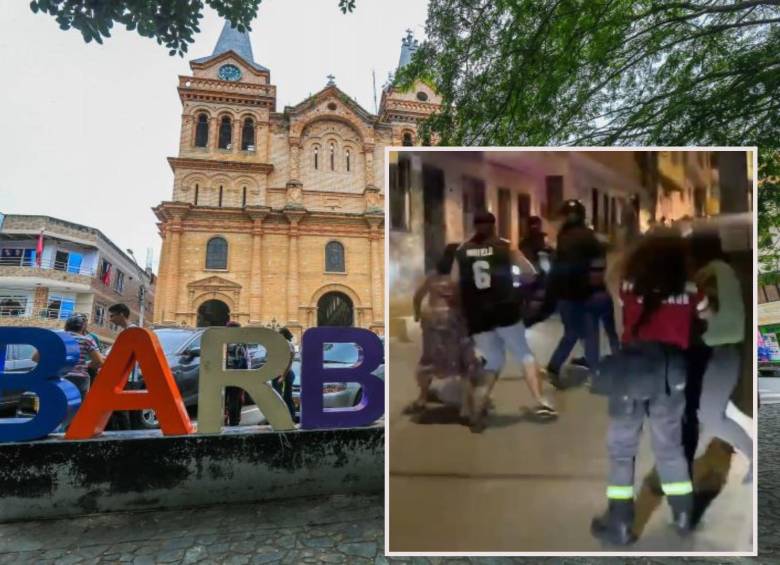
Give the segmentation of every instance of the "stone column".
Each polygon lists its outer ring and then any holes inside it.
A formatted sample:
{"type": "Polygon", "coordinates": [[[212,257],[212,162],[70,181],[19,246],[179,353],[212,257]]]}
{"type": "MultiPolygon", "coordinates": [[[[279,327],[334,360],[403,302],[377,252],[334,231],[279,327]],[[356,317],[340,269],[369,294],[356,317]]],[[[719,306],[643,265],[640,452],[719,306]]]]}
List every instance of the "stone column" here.
{"type": "Polygon", "coordinates": [[[377,323],[381,322],[384,318],[384,287],[383,264],[381,257],[381,247],[383,244],[383,235],[379,226],[382,219],[376,218],[372,218],[369,222],[370,229],[369,238],[370,243],[371,283],[371,294],[373,317],[372,322],[377,323]]]}
{"type": "Polygon", "coordinates": [[[182,114],[182,124],[180,138],[180,152],[184,149],[192,149],[194,146],[194,137],[192,129],[193,120],[193,116],[188,114],[182,114]]]}
{"type": "Polygon", "coordinates": [[[237,153],[240,151],[242,127],[241,126],[241,119],[233,120],[232,133],[232,153],[237,153]]]}
{"type": "Polygon", "coordinates": [[[216,150],[218,143],[218,129],[219,125],[218,121],[216,117],[209,118],[209,128],[208,147],[211,151],[216,150]]]}
{"type": "Polygon", "coordinates": [[[161,234],[162,241],[158,274],[158,279],[156,285],[154,303],[154,315],[153,319],[155,323],[161,323],[164,319],[166,300],[166,287],[169,273],[168,260],[171,238],[169,232],[161,229],[161,234]]]}
{"type": "Polygon", "coordinates": [[[248,310],[250,324],[260,324],[262,321],[262,280],[263,238],[263,222],[270,210],[251,208],[246,209],[253,221],[252,232],[252,241],[250,267],[249,285],[243,292],[243,296],[248,296],[249,305],[248,310]]]}
{"type": "Polygon", "coordinates": [[[300,156],[301,146],[300,139],[296,138],[290,138],[289,149],[290,149],[289,172],[289,183],[300,183],[300,156]]]}
{"type": "Polygon", "coordinates": [[[373,156],[374,148],[373,144],[364,144],[363,149],[365,168],[365,184],[371,186],[375,184],[375,179],[373,161],[373,156]]]}
{"type": "Polygon", "coordinates": [[[165,322],[176,322],[176,317],[179,289],[180,250],[182,226],[180,218],[174,218],[170,223],[166,230],[170,235],[171,241],[170,241],[168,265],[166,269],[167,273],[167,278],[165,291],[166,299],[166,305],[163,318],[165,322]]]}
{"type": "Polygon", "coordinates": [[[301,210],[286,210],[285,215],[290,223],[289,228],[288,272],[288,300],[287,304],[288,310],[288,322],[294,323],[298,323],[298,309],[300,304],[299,293],[299,224],[305,212],[301,210]]]}

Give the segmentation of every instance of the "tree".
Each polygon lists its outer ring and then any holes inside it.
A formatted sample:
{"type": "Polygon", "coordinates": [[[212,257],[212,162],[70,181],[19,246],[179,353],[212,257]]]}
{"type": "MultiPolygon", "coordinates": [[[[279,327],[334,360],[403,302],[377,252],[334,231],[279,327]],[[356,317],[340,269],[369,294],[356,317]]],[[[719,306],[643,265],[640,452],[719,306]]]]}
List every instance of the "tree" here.
{"type": "Polygon", "coordinates": [[[780,238],[777,233],[780,228],[780,149],[760,149],[759,153],[758,214],[759,283],[764,284],[777,284],[780,280],[780,238]]]}
{"type": "MultiPolygon", "coordinates": [[[[240,30],[249,29],[262,0],[164,0],[158,1],[136,0],[32,0],[30,7],[34,13],[43,12],[53,16],[63,31],[73,28],[81,32],[85,42],[95,41],[99,43],[109,36],[114,23],[123,24],[129,31],[136,30],[142,36],[156,39],[158,44],[167,46],[170,55],[184,55],[192,42],[194,34],[200,31],[198,24],[203,15],[204,3],[211,7],[240,30]]],[[[352,12],[355,8],[355,0],[339,0],[339,7],[343,13],[352,12]]]]}
{"type": "Polygon", "coordinates": [[[409,64],[395,79],[400,88],[421,77],[433,82],[443,99],[443,111],[423,124],[447,145],[616,145],[767,144],[780,138],[780,0],[699,0],[658,2],[654,0],[430,0],[426,31],[428,37],[409,64]]]}

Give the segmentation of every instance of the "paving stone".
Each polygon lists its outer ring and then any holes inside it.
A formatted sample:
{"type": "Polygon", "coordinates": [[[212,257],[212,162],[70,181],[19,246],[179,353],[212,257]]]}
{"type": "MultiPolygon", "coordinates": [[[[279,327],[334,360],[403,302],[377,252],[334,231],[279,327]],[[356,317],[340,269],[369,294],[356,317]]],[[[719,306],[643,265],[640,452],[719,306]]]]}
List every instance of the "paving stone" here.
{"type": "Polygon", "coordinates": [[[259,564],[274,563],[279,562],[285,557],[285,552],[281,551],[273,551],[256,554],[252,559],[251,562],[253,564],[259,564]]]}
{"type": "Polygon", "coordinates": [[[377,547],[375,542],[364,542],[360,543],[347,543],[339,545],[338,549],[347,555],[368,558],[375,558],[377,551],[377,547]]]}
{"type": "Polygon", "coordinates": [[[302,544],[306,547],[313,548],[326,548],[334,546],[335,542],[334,539],[327,537],[317,537],[315,538],[305,538],[301,540],[302,544]]]}
{"type": "Polygon", "coordinates": [[[208,551],[204,545],[196,545],[186,550],[184,556],[183,563],[188,564],[196,563],[207,558],[208,554],[208,551]]]}

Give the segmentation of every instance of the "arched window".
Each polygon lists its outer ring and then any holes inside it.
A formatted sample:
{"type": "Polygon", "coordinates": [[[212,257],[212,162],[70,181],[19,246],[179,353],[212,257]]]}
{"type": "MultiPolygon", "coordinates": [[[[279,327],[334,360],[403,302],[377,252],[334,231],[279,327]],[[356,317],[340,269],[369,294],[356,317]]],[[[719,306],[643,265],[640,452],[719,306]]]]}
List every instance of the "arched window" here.
{"type": "Polygon", "coordinates": [[[221,149],[230,149],[231,145],[232,131],[232,124],[230,119],[228,116],[224,116],[221,120],[219,130],[219,134],[218,147],[221,149]]]}
{"type": "Polygon", "coordinates": [[[199,190],[199,185],[197,184],[195,185],[194,198],[194,205],[198,206],[199,190]]]}
{"type": "Polygon", "coordinates": [[[336,241],[331,241],[326,245],[325,252],[325,272],[336,272],[341,273],[345,272],[345,263],[344,248],[342,244],[336,241]]]}
{"type": "Polygon", "coordinates": [[[242,207],[246,207],[246,206],[247,189],[245,185],[242,189],[242,207]]]}
{"type": "Polygon", "coordinates": [[[330,143],[330,167],[331,171],[335,171],[335,147],[333,143],[330,143]]]}
{"type": "Polygon", "coordinates": [[[319,153],[319,147],[315,145],[314,150],[314,167],[316,171],[318,169],[319,153]]]}
{"type": "Polygon", "coordinates": [[[227,264],[228,242],[222,237],[213,237],[207,242],[206,257],[206,269],[218,269],[222,270],[227,269],[227,264]]]}
{"type": "Polygon", "coordinates": [[[255,151],[255,132],[254,123],[252,118],[245,118],[242,131],[242,144],[241,149],[247,151],[255,151]]]}
{"type": "Polygon", "coordinates": [[[221,207],[222,207],[223,203],[223,187],[221,184],[219,188],[218,201],[218,206],[221,207]]]}
{"type": "Polygon", "coordinates": [[[208,117],[204,112],[198,115],[196,127],[195,146],[204,148],[207,147],[208,141],[208,117]]]}
{"type": "Polygon", "coordinates": [[[351,167],[351,156],[350,151],[348,148],[345,153],[346,157],[346,171],[350,173],[351,167]]]}
{"type": "Polygon", "coordinates": [[[412,135],[410,132],[406,132],[403,134],[403,138],[402,145],[405,146],[413,146],[413,140],[412,135]]]}

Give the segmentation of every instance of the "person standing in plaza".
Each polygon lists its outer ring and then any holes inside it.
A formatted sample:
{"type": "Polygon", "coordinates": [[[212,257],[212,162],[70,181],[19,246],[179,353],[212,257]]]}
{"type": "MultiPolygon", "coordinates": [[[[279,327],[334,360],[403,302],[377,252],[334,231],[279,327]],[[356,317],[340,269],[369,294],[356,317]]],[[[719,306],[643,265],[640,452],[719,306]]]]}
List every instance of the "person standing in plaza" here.
{"type": "Polygon", "coordinates": [[[533,266],[519,251],[512,250],[508,241],[499,238],[496,234],[495,216],[487,211],[476,213],[474,220],[475,234],[459,247],[456,254],[457,262],[457,273],[453,277],[459,281],[461,299],[468,329],[476,347],[485,360],[483,371],[483,384],[475,391],[474,411],[479,421],[474,425],[478,430],[484,426],[484,417],[493,387],[506,362],[506,351],[510,352],[523,366],[526,382],[536,404],[534,412],[538,418],[557,418],[557,413],[550,400],[544,397],[537,363],[528,343],[523,318],[522,287],[537,276],[533,266]]]}
{"type": "MultiPolygon", "coordinates": [[[[294,375],[292,371],[288,369],[284,375],[280,375],[273,379],[272,386],[282,398],[287,406],[291,416],[295,422],[296,417],[295,408],[292,392],[293,394],[294,375]]],[[[282,327],[279,332],[288,342],[292,353],[294,354],[294,337],[291,331],[286,327],[282,327]]]]}
{"type": "MultiPolygon", "coordinates": [[[[136,324],[130,322],[130,309],[125,303],[116,303],[109,307],[109,321],[119,328],[119,335],[125,330],[132,327],[137,327],[136,324]]],[[[112,430],[128,430],[132,429],[131,417],[129,411],[114,411],[109,421],[108,428],[112,430]]],[[[139,384],[139,379],[137,365],[136,363],[133,367],[129,380],[129,388],[136,388],[139,384]]]]}
{"type": "MultiPolygon", "coordinates": [[[[67,333],[77,341],[79,348],[79,356],[78,361],[68,372],[64,378],[74,384],[78,388],[83,403],[91,383],[89,369],[99,370],[105,359],[90,336],[85,335],[86,325],[86,318],[82,315],[74,315],[66,320],[64,328],[67,333]]],[[[37,361],[37,350],[32,360],[37,361]]],[[[69,421],[64,423],[65,429],[69,425],[69,421]]]]}
{"type": "MultiPolygon", "coordinates": [[[[240,425],[242,407],[244,398],[244,392],[241,388],[229,386],[225,391],[225,408],[226,410],[225,419],[228,426],[236,426],[240,425]]],[[[248,354],[245,344],[230,344],[227,348],[226,368],[230,370],[240,370],[248,368],[248,354]]],[[[233,321],[228,321],[225,327],[240,327],[240,323],[233,321]]]]}

